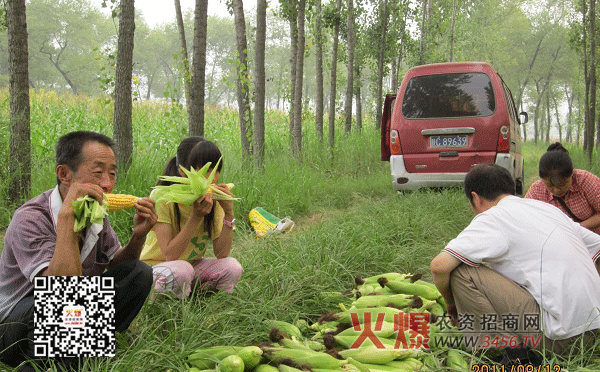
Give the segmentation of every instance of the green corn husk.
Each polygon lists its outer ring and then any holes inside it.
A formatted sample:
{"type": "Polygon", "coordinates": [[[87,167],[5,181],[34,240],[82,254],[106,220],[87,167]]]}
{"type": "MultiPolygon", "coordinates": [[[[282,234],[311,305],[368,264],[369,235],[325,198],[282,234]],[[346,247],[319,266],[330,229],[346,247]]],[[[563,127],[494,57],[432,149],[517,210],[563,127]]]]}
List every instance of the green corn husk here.
{"type": "Polygon", "coordinates": [[[75,217],[74,230],[76,232],[88,227],[94,223],[102,225],[104,224],[104,216],[108,214],[107,209],[106,197],[101,205],[97,200],[90,196],[87,195],[72,202],[75,217]]]}
{"type": "Polygon", "coordinates": [[[155,186],[150,194],[150,198],[155,199],[157,204],[165,202],[191,205],[199,198],[206,195],[210,188],[213,193],[213,200],[239,200],[239,198],[235,198],[214,187],[213,181],[216,170],[221,161],[221,157],[207,178],[206,175],[212,163],[206,163],[202,168],[196,171],[193,168],[189,170],[181,166],[180,169],[185,173],[187,177],[168,176],[160,176],[158,179],[174,183],[167,186],[163,185],[155,186]]]}

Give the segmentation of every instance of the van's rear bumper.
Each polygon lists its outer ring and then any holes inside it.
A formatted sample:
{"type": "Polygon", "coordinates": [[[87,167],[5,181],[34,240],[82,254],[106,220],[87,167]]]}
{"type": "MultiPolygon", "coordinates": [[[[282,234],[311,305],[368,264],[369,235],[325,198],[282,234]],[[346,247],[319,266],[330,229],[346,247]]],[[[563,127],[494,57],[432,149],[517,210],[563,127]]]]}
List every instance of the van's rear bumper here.
{"type": "Polygon", "coordinates": [[[405,166],[403,155],[392,155],[390,158],[390,163],[393,186],[396,191],[403,191],[414,190],[425,187],[443,187],[462,186],[466,173],[407,173],[405,166]],[[404,183],[400,183],[404,180],[408,180],[404,183]]]}
{"type": "MultiPolygon", "coordinates": [[[[467,172],[451,173],[409,173],[406,169],[403,155],[392,155],[390,158],[390,163],[393,187],[398,191],[402,191],[415,190],[420,188],[435,187],[455,187],[463,185],[467,172]]],[[[514,162],[514,157],[510,154],[497,154],[495,163],[509,170],[514,177],[515,170],[513,166],[514,162]]]]}

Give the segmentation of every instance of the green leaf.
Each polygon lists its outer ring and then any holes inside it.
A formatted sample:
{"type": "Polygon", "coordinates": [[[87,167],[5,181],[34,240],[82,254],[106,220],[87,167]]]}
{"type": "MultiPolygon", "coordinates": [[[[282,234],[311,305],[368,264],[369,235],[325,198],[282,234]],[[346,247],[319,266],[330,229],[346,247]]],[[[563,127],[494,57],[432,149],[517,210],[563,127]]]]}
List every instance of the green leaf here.
{"type": "Polygon", "coordinates": [[[106,197],[102,205],[95,199],[88,195],[87,195],[72,202],[74,214],[75,216],[74,231],[77,232],[89,226],[94,223],[99,224],[104,224],[104,217],[107,213],[107,206],[106,197]]]}

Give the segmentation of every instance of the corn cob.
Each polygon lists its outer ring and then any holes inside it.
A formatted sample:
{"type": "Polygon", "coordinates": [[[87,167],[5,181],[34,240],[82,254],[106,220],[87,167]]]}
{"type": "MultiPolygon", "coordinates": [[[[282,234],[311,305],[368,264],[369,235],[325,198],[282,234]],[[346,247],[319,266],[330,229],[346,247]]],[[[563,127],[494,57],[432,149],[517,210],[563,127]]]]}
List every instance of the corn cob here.
{"type": "Polygon", "coordinates": [[[279,372],[302,372],[302,370],[283,364],[279,364],[278,367],[279,372]]]}
{"type": "MultiPolygon", "coordinates": [[[[405,280],[413,278],[413,274],[406,274],[394,272],[390,272],[369,277],[362,279],[359,275],[355,279],[356,284],[377,284],[380,278],[386,278],[389,280],[405,280]]],[[[416,274],[420,278],[421,274],[416,274]]]]}
{"type": "Polygon", "coordinates": [[[298,349],[311,350],[306,344],[299,340],[295,337],[289,338],[286,334],[282,333],[279,329],[273,328],[269,334],[269,339],[271,342],[278,343],[283,347],[294,349],[298,349]]]}
{"type": "Polygon", "coordinates": [[[357,370],[360,372],[371,372],[368,368],[358,361],[351,357],[348,357],[348,362],[349,363],[344,366],[347,370],[353,370],[351,371],[357,370]]]}
{"type": "Polygon", "coordinates": [[[418,308],[423,306],[423,302],[418,296],[401,294],[397,294],[395,295],[373,295],[363,296],[353,302],[353,305],[358,308],[376,307],[387,306],[392,306],[400,309],[408,307],[414,308],[418,308]]]}
{"type": "Polygon", "coordinates": [[[308,348],[314,351],[320,352],[325,350],[325,347],[321,342],[309,340],[305,340],[303,341],[302,341],[308,348]]]}
{"type": "MultiPolygon", "coordinates": [[[[358,336],[345,336],[335,335],[334,338],[338,345],[348,350],[356,341],[358,336]]],[[[386,347],[392,348],[395,346],[396,340],[395,338],[387,338],[379,337],[378,340],[386,347]]],[[[375,346],[370,338],[366,338],[360,347],[371,347],[375,346]]]]}
{"type": "Polygon", "coordinates": [[[394,360],[400,357],[404,353],[406,353],[404,349],[392,349],[394,348],[379,349],[375,347],[365,347],[363,348],[342,350],[338,353],[344,358],[348,359],[347,358],[351,357],[361,363],[380,364],[385,364],[394,360]]]}
{"type": "Polygon", "coordinates": [[[436,301],[441,305],[444,311],[448,310],[447,309],[446,303],[444,297],[442,296],[440,296],[436,301]]]}
{"type": "Polygon", "coordinates": [[[364,322],[364,313],[371,313],[371,320],[373,324],[377,321],[378,314],[382,313],[386,315],[384,315],[384,320],[388,322],[394,322],[394,315],[401,313],[403,312],[398,309],[382,306],[384,307],[364,308],[359,309],[357,308],[352,308],[345,312],[337,313],[338,318],[337,320],[341,323],[352,323],[351,313],[357,313],[360,324],[364,322]]]}
{"type": "Polygon", "coordinates": [[[342,367],[348,361],[337,359],[330,355],[322,352],[317,352],[310,350],[278,348],[277,348],[263,347],[263,355],[268,359],[274,362],[280,362],[287,359],[291,360],[295,365],[305,365],[312,368],[326,368],[330,369],[342,367]]]}
{"type": "Polygon", "coordinates": [[[236,354],[242,349],[241,347],[225,346],[216,346],[208,348],[195,350],[195,352],[188,356],[188,362],[193,366],[200,369],[207,369],[214,368],[217,362],[225,358],[230,355],[236,354]]]}
{"type": "Polygon", "coordinates": [[[293,324],[287,322],[276,320],[265,320],[265,323],[269,325],[270,327],[275,328],[291,337],[292,336],[298,339],[305,339],[300,329],[293,324]]]}
{"type": "Polygon", "coordinates": [[[400,349],[404,352],[393,362],[388,363],[388,365],[398,361],[404,361],[409,360],[407,361],[415,360],[420,363],[419,359],[415,359],[417,358],[421,358],[425,356],[426,354],[424,350],[424,349],[409,348],[407,349],[400,349]]]}
{"type": "Polygon", "coordinates": [[[441,295],[439,291],[428,286],[423,285],[419,284],[402,281],[389,281],[383,277],[380,282],[397,293],[416,295],[428,300],[437,300],[441,295]]]}
{"type": "Polygon", "coordinates": [[[405,369],[401,369],[397,367],[393,367],[383,364],[362,363],[367,368],[372,372],[412,372],[415,370],[406,368],[405,369]]]}
{"type": "Polygon", "coordinates": [[[414,282],[413,283],[421,285],[424,285],[437,290],[437,288],[435,284],[421,279],[418,280],[414,282]]]}
{"type": "MultiPolygon", "coordinates": [[[[392,362],[387,363],[387,365],[393,367],[409,369],[414,370],[418,370],[423,364],[421,361],[413,357],[409,357],[402,360],[390,361],[392,362]]],[[[411,350],[415,350],[413,349],[408,349],[411,350]]]]}
{"type": "Polygon", "coordinates": [[[429,312],[437,316],[443,316],[443,315],[445,311],[442,305],[441,305],[437,302],[430,307],[429,312]]]}
{"type": "MultiPolygon", "coordinates": [[[[214,188],[215,184],[212,184],[208,187],[207,192],[207,193],[211,192],[215,192],[216,188],[214,188]]],[[[226,184],[225,184],[230,191],[234,186],[234,184],[232,183],[228,183],[226,184]]]]}
{"type": "Polygon", "coordinates": [[[115,211],[131,207],[133,207],[139,198],[133,195],[122,194],[118,194],[106,193],[105,196],[109,211],[115,211]]]}
{"type": "Polygon", "coordinates": [[[320,323],[316,322],[308,326],[309,329],[313,331],[322,331],[328,329],[335,329],[340,323],[339,321],[335,320],[331,320],[329,321],[325,321],[320,323]]]}
{"type": "Polygon", "coordinates": [[[255,346],[248,346],[244,347],[239,351],[235,354],[243,360],[244,364],[244,371],[247,372],[251,371],[255,367],[260,363],[262,357],[263,351],[259,347],[255,346]]]}
{"type": "Polygon", "coordinates": [[[220,361],[216,366],[216,372],[244,372],[244,363],[241,357],[234,354],[227,357],[220,361]]]}
{"type": "MultiPolygon", "coordinates": [[[[376,322],[372,322],[370,326],[372,331],[377,337],[390,338],[397,331],[393,322],[385,321],[381,323],[381,328],[379,331],[375,330],[376,326],[376,322]]],[[[362,333],[365,328],[364,323],[359,325],[360,330],[355,330],[353,326],[342,331],[337,334],[339,336],[358,336],[362,333]]]]}
{"type": "Polygon", "coordinates": [[[278,368],[274,366],[266,364],[260,364],[254,368],[253,372],[279,372],[278,368]]]}
{"type": "Polygon", "coordinates": [[[364,284],[357,287],[356,291],[362,295],[362,296],[371,294],[372,293],[376,293],[377,291],[382,289],[382,287],[378,284],[377,283],[373,284],[372,283],[370,284],[364,284]]]}

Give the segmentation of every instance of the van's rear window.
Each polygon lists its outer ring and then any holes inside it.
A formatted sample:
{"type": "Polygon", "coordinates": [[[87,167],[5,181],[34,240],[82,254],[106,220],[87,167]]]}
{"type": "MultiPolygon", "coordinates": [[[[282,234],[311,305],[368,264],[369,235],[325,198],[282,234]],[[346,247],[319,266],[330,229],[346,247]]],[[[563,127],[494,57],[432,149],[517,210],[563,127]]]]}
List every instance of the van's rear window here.
{"type": "Polygon", "coordinates": [[[402,112],[404,117],[413,119],[422,118],[461,117],[470,116],[489,116],[495,111],[495,97],[491,81],[488,75],[484,73],[447,73],[429,75],[415,76],[408,82],[403,99],[402,112]]]}

